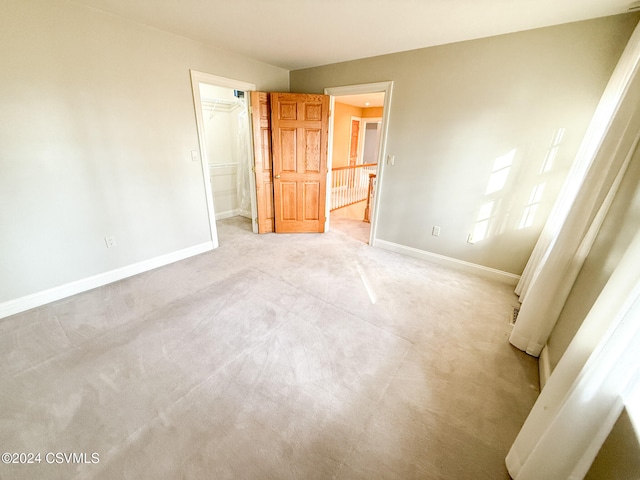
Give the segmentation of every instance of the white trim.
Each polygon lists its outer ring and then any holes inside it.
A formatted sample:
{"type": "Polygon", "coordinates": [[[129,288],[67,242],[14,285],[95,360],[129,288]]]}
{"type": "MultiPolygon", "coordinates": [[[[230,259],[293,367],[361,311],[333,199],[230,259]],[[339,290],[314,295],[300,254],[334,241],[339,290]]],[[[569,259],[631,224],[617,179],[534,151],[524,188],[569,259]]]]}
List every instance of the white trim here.
{"type": "MultiPolygon", "coordinates": [[[[379,153],[376,183],[374,194],[373,216],[371,222],[369,245],[375,244],[377,234],[379,210],[381,199],[381,187],[384,175],[385,167],[386,150],[391,103],[393,87],[393,81],[371,83],[347,86],[324,88],[325,94],[331,95],[331,108],[333,116],[334,104],[335,96],[358,94],[384,92],[384,100],[379,153]]],[[[330,148],[333,144],[333,120],[329,125],[329,142],[330,148]]],[[[329,218],[330,205],[330,201],[327,202],[327,218],[329,218]]],[[[328,167],[331,168],[330,162],[328,167]]],[[[327,177],[329,182],[330,176],[327,177]]]]}
{"type": "Polygon", "coordinates": [[[362,84],[325,88],[325,94],[335,96],[354,95],[368,93],[374,93],[385,92],[392,87],[394,81],[386,81],[382,82],[362,84]]]}
{"type": "MultiPolygon", "coordinates": [[[[335,97],[330,95],[329,111],[328,134],[327,163],[326,193],[325,204],[325,223],[324,232],[328,232],[330,228],[331,195],[332,187],[331,179],[332,175],[332,168],[333,158],[332,151],[333,153],[335,110],[335,97]]],[[[327,94],[327,89],[325,89],[325,94],[327,94]]]]}
{"type": "Polygon", "coordinates": [[[207,242],[190,247],[129,265],[39,292],[5,302],[0,303],[0,319],[16,314],[86,291],[172,263],[212,250],[213,250],[213,242],[207,242]]]}
{"type": "Polygon", "coordinates": [[[206,83],[217,86],[245,91],[255,90],[256,86],[255,84],[242,81],[214,75],[192,70],[190,70],[192,79],[196,78],[198,82],[206,83]]]}
{"type": "Polygon", "coordinates": [[[507,272],[442,255],[411,247],[398,244],[384,240],[376,239],[372,246],[431,262],[495,280],[511,285],[516,285],[521,276],[507,272]]]}
{"type": "Polygon", "coordinates": [[[551,374],[551,369],[549,355],[548,351],[548,347],[549,346],[545,345],[542,350],[539,357],[539,380],[540,392],[543,389],[547,381],[551,374]]]}
{"type": "Polygon", "coordinates": [[[205,74],[190,70],[196,122],[199,144],[199,148],[203,177],[203,183],[204,185],[211,240],[216,249],[219,245],[216,226],[215,222],[215,214],[208,161],[207,156],[205,138],[204,121],[202,113],[202,101],[200,93],[199,83],[205,74]]]}
{"type": "Polygon", "coordinates": [[[637,232],[623,256],[614,267],[611,276],[552,372],[515,440],[506,458],[506,466],[511,477],[521,479],[580,479],[584,477],[614,424],[625,403],[634,400],[632,392],[640,390],[640,357],[637,353],[640,339],[640,281],[636,272],[640,260],[640,232],[637,232]]]}
{"type": "MultiPolygon", "coordinates": [[[[199,83],[203,83],[248,92],[256,89],[255,84],[209,74],[192,70],[190,71],[196,121],[199,143],[205,193],[212,242],[216,249],[219,245],[216,224],[216,217],[210,180],[209,164],[207,158],[204,125],[204,120],[202,114],[202,99],[200,93],[199,83]]],[[[255,177],[250,182],[252,189],[252,210],[255,210],[255,177]]],[[[254,158],[253,153],[253,144],[251,140],[249,143],[249,152],[250,158],[254,158]]],[[[247,116],[249,123],[249,100],[247,99],[246,106],[247,112],[247,116]]],[[[248,135],[251,136],[251,125],[249,125],[248,131],[248,135]]]]}
{"type": "MultiPolygon", "coordinates": [[[[216,213],[215,217],[216,221],[241,215],[244,214],[246,215],[246,212],[244,212],[240,209],[236,209],[232,210],[229,210],[224,212],[216,213]]],[[[249,218],[251,218],[249,213],[248,219],[249,218]]]]}

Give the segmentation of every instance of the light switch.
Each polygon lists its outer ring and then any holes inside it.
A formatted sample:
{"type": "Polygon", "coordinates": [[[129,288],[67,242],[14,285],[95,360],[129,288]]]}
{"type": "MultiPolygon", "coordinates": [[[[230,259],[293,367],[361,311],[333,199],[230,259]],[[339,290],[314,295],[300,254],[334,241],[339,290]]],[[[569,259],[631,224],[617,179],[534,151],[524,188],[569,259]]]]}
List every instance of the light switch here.
{"type": "Polygon", "coordinates": [[[192,150],[191,153],[191,157],[192,161],[197,161],[199,160],[198,151],[196,150],[192,150]]]}
{"type": "Polygon", "coordinates": [[[393,155],[387,155],[387,165],[394,165],[395,163],[395,156],[393,155]]]}

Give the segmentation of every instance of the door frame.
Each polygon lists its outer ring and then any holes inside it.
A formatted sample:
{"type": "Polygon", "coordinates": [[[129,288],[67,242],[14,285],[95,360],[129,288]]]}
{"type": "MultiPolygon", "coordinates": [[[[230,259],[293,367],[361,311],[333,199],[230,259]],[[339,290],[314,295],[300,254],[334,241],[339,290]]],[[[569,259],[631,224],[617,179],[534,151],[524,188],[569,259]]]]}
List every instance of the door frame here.
{"type": "MultiPolygon", "coordinates": [[[[248,92],[257,88],[254,84],[197,71],[190,69],[191,82],[199,145],[199,153],[201,164],[210,231],[213,248],[217,248],[219,243],[216,226],[215,209],[213,202],[213,194],[210,179],[210,173],[206,149],[204,121],[202,110],[202,101],[199,84],[204,83],[220,87],[229,88],[245,92],[247,119],[249,114],[250,103],[248,92]]],[[[251,210],[253,231],[257,234],[257,217],[256,196],[255,179],[254,175],[250,175],[251,210]]],[[[253,167],[254,152],[252,138],[249,138],[248,153],[253,167]]],[[[253,129],[249,123],[249,132],[253,129]]]]}
{"type": "Polygon", "coordinates": [[[375,190],[374,193],[374,214],[371,223],[369,245],[374,246],[377,235],[379,209],[381,202],[381,186],[384,178],[386,151],[390,110],[393,86],[394,81],[386,81],[374,83],[324,88],[324,93],[331,96],[330,101],[330,109],[331,115],[329,125],[328,141],[329,141],[328,157],[326,219],[326,224],[325,231],[329,231],[330,221],[330,216],[332,152],[334,124],[335,100],[336,96],[384,92],[385,96],[384,98],[381,131],[380,148],[378,154],[378,166],[375,190]]]}

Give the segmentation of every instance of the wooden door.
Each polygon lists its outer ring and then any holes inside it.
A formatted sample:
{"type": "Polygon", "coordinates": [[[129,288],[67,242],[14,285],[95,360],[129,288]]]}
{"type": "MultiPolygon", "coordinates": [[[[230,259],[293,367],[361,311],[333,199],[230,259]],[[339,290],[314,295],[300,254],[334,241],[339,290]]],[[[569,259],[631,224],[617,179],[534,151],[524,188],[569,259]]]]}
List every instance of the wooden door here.
{"type": "Polygon", "coordinates": [[[274,231],[274,197],[272,171],[270,115],[269,94],[264,92],[256,92],[250,91],[254,144],[256,191],[258,222],[258,233],[268,233],[274,231]]]}
{"type": "Polygon", "coordinates": [[[356,165],[358,157],[360,140],[359,139],[360,127],[361,123],[360,119],[352,118],[351,123],[350,153],[349,160],[349,165],[352,166],[356,165]]]}
{"type": "Polygon", "coordinates": [[[326,202],[329,95],[305,94],[272,93],[270,97],[271,103],[271,118],[275,232],[282,233],[324,232],[326,202]]]}

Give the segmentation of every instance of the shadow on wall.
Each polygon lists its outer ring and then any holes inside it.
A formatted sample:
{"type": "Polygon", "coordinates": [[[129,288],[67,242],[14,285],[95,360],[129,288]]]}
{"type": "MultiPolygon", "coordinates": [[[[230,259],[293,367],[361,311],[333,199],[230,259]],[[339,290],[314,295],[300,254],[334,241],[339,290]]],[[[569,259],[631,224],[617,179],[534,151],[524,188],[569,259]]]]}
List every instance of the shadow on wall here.
{"type": "Polygon", "coordinates": [[[502,155],[495,158],[487,181],[482,203],[478,209],[473,229],[469,239],[469,243],[476,243],[488,238],[500,235],[509,230],[523,230],[536,225],[536,218],[546,218],[545,214],[539,215],[544,208],[548,209],[552,206],[544,203],[544,198],[554,198],[556,194],[544,196],[552,192],[547,186],[549,179],[554,167],[556,158],[565,134],[565,128],[558,128],[554,133],[544,156],[541,161],[537,174],[533,175],[521,174],[527,165],[527,156],[521,153],[518,148],[514,148],[502,155]]]}

